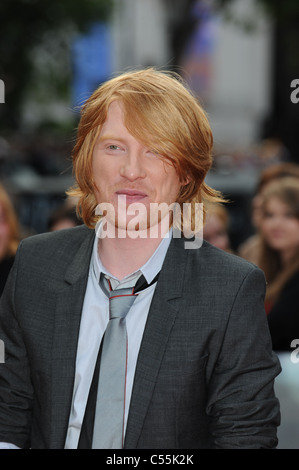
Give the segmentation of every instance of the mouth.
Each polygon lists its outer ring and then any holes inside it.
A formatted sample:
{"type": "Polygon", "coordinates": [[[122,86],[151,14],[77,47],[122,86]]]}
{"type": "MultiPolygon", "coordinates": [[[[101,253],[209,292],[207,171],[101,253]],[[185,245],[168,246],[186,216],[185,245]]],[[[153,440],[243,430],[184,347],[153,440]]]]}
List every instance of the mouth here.
{"type": "Polygon", "coordinates": [[[273,231],[271,234],[272,237],[276,239],[279,238],[279,239],[283,237],[284,237],[284,233],[281,231],[273,231]]]}
{"type": "Polygon", "coordinates": [[[117,191],[116,192],[117,197],[125,197],[128,204],[136,202],[140,202],[146,198],[148,197],[148,195],[142,191],[129,189],[121,189],[117,191]]]}

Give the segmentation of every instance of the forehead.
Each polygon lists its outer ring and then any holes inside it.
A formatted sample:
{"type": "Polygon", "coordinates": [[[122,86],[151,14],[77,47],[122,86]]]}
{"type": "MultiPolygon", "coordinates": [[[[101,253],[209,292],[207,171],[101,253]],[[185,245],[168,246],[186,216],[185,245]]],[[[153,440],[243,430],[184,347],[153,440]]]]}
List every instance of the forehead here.
{"type": "Polygon", "coordinates": [[[280,198],[276,195],[272,195],[274,196],[270,196],[265,202],[265,204],[266,208],[270,209],[273,211],[279,212],[289,210],[291,209],[290,204],[280,198]]]}
{"type": "Polygon", "coordinates": [[[106,120],[105,123],[108,119],[115,118],[113,119],[117,118],[123,120],[124,116],[124,110],[122,102],[118,100],[115,100],[110,103],[108,107],[106,120]]]}
{"type": "Polygon", "coordinates": [[[123,108],[122,104],[118,101],[114,101],[109,105],[108,109],[106,119],[103,124],[100,132],[100,136],[104,135],[105,134],[109,131],[109,133],[115,131],[119,131],[120,129],[125,130],[124,119],[124,115],[123,108]]]}

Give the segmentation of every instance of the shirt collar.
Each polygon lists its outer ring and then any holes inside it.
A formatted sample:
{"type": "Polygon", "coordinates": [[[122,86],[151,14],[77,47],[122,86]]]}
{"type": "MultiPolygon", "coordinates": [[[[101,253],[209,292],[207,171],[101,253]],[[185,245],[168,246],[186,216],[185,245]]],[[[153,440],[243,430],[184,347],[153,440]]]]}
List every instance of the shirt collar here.
{"type": "MultiPolygon", "coordinates": [[[[161,269],[172,237],[172,227],[164,237],[153,254],[147,262],[138,270],[126,276],[121,282],[123,284],[138,278],[142,273],[149,284],[158,273],[161,269]]],[[[96,277],[98,283],[99,281],[101,273],[108,276],[111,280],[115,280],[118,285],[120,281],[114,276],[104,267],[98,254],[98,243],[99,239],[96,235],[95,238],[92,256],[92,262],[93,272],[96,277]]]]}

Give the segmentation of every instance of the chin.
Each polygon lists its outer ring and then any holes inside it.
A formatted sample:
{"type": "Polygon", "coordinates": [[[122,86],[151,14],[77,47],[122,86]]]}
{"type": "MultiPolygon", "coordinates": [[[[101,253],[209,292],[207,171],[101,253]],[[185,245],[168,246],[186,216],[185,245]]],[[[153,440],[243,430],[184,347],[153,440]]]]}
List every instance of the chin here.
{"type": "Polygon", "coordinates": [[[286,245],[285,244],[277,243],[269,243],[269,245],[273,250],[278,251],[284,251],[286,249],[286,245]]]}

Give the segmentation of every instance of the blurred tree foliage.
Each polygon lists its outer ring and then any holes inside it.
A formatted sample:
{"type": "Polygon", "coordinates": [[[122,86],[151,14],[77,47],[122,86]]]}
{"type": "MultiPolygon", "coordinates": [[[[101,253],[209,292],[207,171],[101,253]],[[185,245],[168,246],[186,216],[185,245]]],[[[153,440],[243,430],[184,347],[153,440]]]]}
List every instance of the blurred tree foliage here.
{"type": "Polygon", "coordinates": [[[0,0],[0,78],[5,82],[5,100],[10,105],[0,107],[0,125],[2,129],[17,129],[20,124],[20,117],[22,102],[31,80],[33,71],[32,51],[40,44],[46,33],[54,34],[64,29],[71,28],[80,31],[84,31],[92,21],[101,21],[107,19],[111,11],[113,0],[65,0],[0,0]]]}

